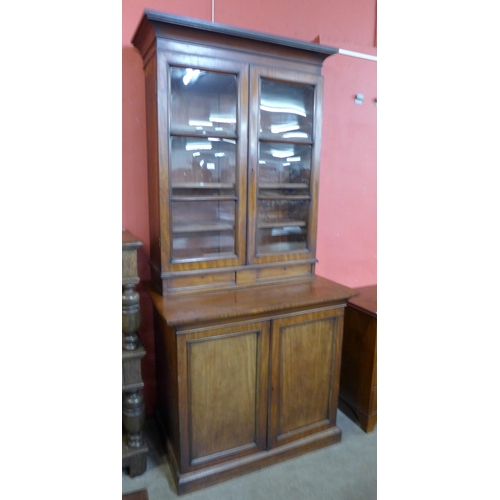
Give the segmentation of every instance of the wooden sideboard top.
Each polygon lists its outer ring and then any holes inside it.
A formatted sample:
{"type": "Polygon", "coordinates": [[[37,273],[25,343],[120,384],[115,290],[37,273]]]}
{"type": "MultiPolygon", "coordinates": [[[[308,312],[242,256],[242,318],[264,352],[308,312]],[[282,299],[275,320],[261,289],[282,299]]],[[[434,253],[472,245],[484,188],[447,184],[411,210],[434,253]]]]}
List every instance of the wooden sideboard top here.
{"type": "Polygon", "coordinates": [[[314,277],[307,281],[255,286],[236,290],[173,296],[162,296],[149,284],[148,290],[155,307],[170,326],[184,325],[201,321],[219,320],[251,316],[302,307],[340,304],[357,293],[352,289],[318,276],[314,277]]]}
{"type": "Polygon", "coordinates": [[[350,298],[348,301],[349,306],[353,307],[360,310],[370,314],[375,317],[377,316],[377,284],[372,285],[355,289],[355,291],[359,293],[355,296],[350,298]]]}

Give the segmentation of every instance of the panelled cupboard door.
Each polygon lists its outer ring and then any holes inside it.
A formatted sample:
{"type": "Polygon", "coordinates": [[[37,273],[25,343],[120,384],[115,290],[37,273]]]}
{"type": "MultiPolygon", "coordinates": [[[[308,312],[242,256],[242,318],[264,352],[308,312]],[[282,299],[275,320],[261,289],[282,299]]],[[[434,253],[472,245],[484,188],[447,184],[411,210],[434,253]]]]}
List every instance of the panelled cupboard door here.
{"type": "Polygon", "coordinates": [[[330,309],[297,315],[273,321],[271,354],[272,358],[270,418],[269,427],[269,447],[272,448],[335,426],[339,385],[338,384],[341,354],[343,309],[330,309]]]}
{"type": "Polygon", "coordinates": [[[266,443],[269,342],[269,321],[200,331],[179,336],[179,377],[180,399],[186,403],[180,407],[181,437],[181,471],[187,471],[236,458],[265,449],[266,443]]]}
{"type": "Polygon", "coordinates": [[[158,132],[160,157],[159,168],[161,226],[161,245],[163,268],[169,271],[182,271],[245,264],[246,255],[247,149],[248,106],[248,65],[233,61],[173,52],[158,51],[158,101],[159,115],[158,132]]]}
{"type": "Polygon", "coordinates": [[[323,79],[320,75],[269,67],[253,66],[250,71],[251,94],[254,105],[250,108],[249,157],[248,263],[253,264],[315,258],[317,225],[316,221],[321,134],[321,111],[323,91],[323,79]]]}

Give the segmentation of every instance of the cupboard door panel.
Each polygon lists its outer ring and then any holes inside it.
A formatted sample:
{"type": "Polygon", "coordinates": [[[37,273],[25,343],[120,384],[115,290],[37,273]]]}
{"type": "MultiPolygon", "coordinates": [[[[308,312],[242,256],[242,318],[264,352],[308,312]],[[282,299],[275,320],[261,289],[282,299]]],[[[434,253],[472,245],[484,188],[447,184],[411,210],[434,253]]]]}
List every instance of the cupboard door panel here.
{"type": "Polygon", "coordinates": [[[272,332],[272,387],[270,429],[269,438],[271,447],[304,437],[335,425],[338,394],[338,379],[342,334],[342,312],[335,310],[313,312],[274,321],[272,332]]]}
{"type": "Polygon", "coordinates": [[[185,465],[191,467],[200,464],[215,463],[264,449],[266,433],[267,389],[269,327],[267,322],[255,325],[215,329],[208,333],[190,335],[186,342],[187,407],[186,414],[188,425],[186,439],[188,454],[185,465]]]}

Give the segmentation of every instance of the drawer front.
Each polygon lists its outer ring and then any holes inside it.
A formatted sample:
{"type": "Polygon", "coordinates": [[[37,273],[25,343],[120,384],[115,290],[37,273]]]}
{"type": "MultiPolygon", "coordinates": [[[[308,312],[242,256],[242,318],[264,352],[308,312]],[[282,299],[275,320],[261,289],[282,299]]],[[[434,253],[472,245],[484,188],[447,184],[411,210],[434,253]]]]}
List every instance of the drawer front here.
{"type": "Polygon", "coordinates": [[[204,273],[197,275],[181,277],[171,278],[165,280],[167,288],[169,292],[190,291],[188,290],[215,288],[221,287],[234,286],[235,282],[235,272],[221,272],[219,273],[204,273]]]}

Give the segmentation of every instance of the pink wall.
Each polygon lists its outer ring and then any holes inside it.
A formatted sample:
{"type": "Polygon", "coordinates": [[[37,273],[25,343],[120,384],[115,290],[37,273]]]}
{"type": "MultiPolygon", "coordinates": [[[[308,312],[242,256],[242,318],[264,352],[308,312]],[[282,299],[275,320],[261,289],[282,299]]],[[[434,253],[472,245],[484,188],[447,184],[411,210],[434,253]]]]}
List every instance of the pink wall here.
{"type": "MultiPolygon", "coordinates": [[[[316,273],[353,288],[377,283],[377,260],[376,217],[377,213],[376,168],[376,62],[336,54],[325,61],[323,72],[325,81],[323,131],[320,183],[317,264],[316,273]],[[354,97],[357,92],[365,95],[364,105],[354,105],[354,97]]],[[[132,232],[145,243],[139,254],[139,274],[144,281],[150,278],[148,263],[149,241],[145,113],[144,80],[141,57],[130,41],[145,8],[211,21],[212,0],[123,0],[122,42],[123,108],[122,226],[132,232]]],[[[376,56],[376,0],[316,0],[310,3],[299,0],[214,0],[215,22],[307,41],[320,37],[320,43],[376,56]]],[[[154,405],[154,356],[152,306],[141,289],[142,323],[140,334],[148,354],[143,365],[147,411],[150,416],[154,405]]]]}

